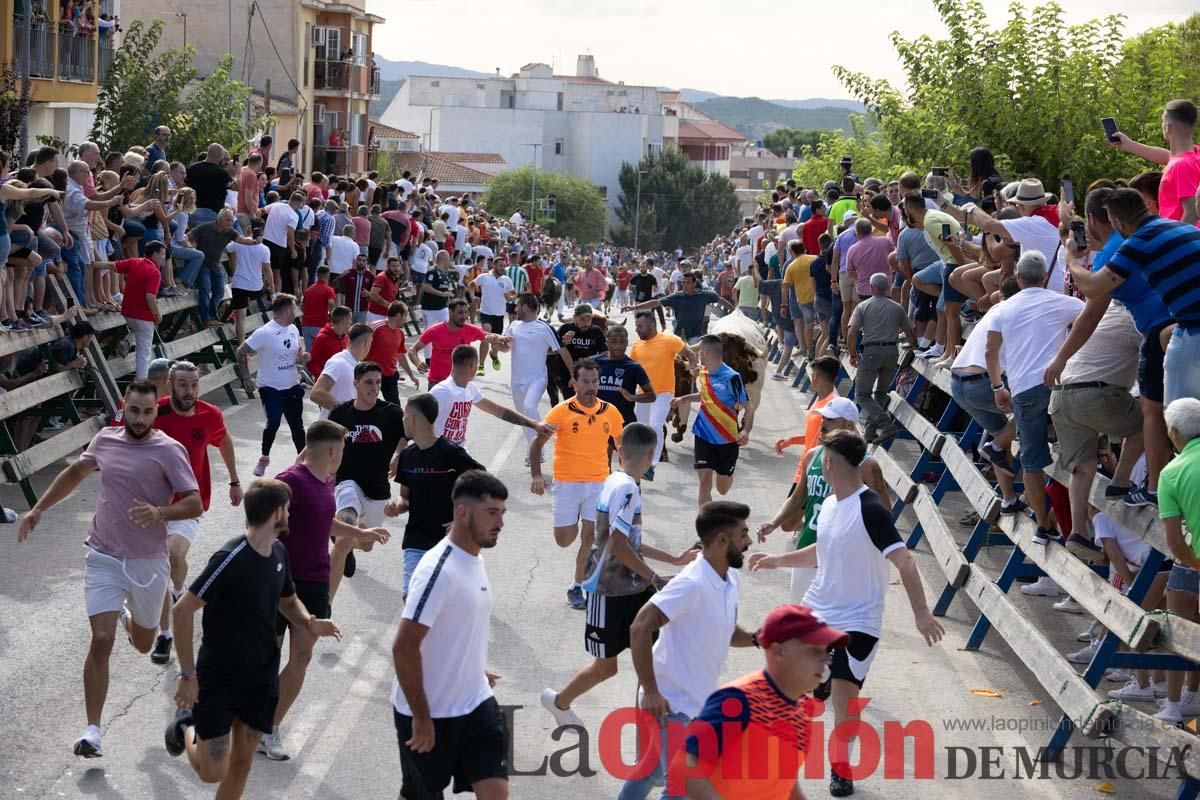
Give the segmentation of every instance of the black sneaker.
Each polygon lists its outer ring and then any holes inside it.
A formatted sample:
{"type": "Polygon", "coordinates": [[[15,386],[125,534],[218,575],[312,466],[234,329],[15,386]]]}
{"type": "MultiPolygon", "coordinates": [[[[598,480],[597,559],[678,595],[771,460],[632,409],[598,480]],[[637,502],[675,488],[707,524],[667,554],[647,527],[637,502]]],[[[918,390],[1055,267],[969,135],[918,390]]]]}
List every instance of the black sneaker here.
{"type": "Polygon", "coordinates": [[[1069,552],[1087,563],[1094,563],[1102,561],[1105,553],[1093,541],[1078,533],[1072,532],[1068,538],[1066,546],[1069,552]]]}
{"type": "Polygon", "coordinates": [[[181,708],[177,710],[174,720],[167,727],[164,734],[164,743],[167,751],[173,757],[177,757],[185,751],[185,742],[184,737],[186,727],[192,724],[193,719],[191,710],[181,708]]]}
{"type": "Polygon", "coordinates": [[[1105,498],[1112,498],[1123,497],[1129,494],[1134,488],[1132,484],[1121,486],[1110,483],[1105,489],[1105,498]]]}
{"type": "Polygon", "coordinates": [[[157,636],[154,647],[150,655],[150,660],[157,665],[164,665],[169,662],[172,643],[172,638],[161,634],[157,636]]]}
{"type": "Polygon", "coordinates": [[[1038,527],[1032,537],[1032,543],[1040,545],[1048,545],[1059,540],[1059,536],[1058,531],[1053,528],[1045,529],[1038,527]]]}
{"type": "Polygon", "coordinates": [[[1005,473],[1011,477],[1014,473],[1007,461],[1006,454],[990,442],[977,449],[981,457],[995,469],[1005,473]]]}
{"type": "Polygon", "coordinates": [[[854,791],[853,781],[843,777],[831,770],[830,786],[829,790],[832,797],[847,797],[853,795],[854,791]]]}
{"type": "Polygon", "coordinates": [[[1131,507],[1158,506],[1158,502],[1157,493],[1149,491],[1149,489],[1144,486],[1133,491],[1126,495],[1123,502],[1126,506],[1131,507]]]}
{"type": "Polygon", "coordinates": [[[349,578],[353,577],[356,571],[356,558],[354,552],[350,551],[347,555],[343,570],[343,575],[345,578],[349,578]]]}
{"type": "Polygon", "coordinates": [[[1000,509],[1000,513],[1004,515],[1011,515],[1019,513],[1027,509],[1028,507],[1026,503],[1019,496],[1010,504],[1002,503],[1000,509]]]}

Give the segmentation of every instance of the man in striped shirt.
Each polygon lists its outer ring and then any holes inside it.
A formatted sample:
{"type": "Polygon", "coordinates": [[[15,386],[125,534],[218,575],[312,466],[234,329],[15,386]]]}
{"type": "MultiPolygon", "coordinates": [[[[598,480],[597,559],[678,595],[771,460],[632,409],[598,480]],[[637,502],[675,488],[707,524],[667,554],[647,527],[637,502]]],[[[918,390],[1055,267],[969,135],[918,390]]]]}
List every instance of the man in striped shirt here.
{"type": "Polygon", "coordinates": [[[525,269],[521,264],[519,258],[514,258],[504,272],[512,282],[516,294],[511,301],[506,302],[506,311],[508,322],[514,322],[517,318],[516,297],[526,292],[528,285],[528,275],[525,269]]]}

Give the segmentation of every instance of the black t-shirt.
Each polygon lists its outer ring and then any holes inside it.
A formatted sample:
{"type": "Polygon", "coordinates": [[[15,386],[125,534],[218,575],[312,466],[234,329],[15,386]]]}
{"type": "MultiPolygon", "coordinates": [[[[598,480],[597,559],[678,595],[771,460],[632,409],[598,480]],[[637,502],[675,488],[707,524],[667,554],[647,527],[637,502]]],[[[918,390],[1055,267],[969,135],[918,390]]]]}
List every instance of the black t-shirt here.
{"type": "Polygon", "coordinates": [[[186,174],[186,184],[195,190],[197,207],[219,212],[225,206],[226,192],[231,180],[227,170],[222,166],[206,161],[198,161],[187,167],[186,174]]]}
{"type": "Polygon", "coordinates": [[[634,289],[634,301],[638,303],[650,300],[656,292],[658,287],[658,280],[654,275],[648,272],[643,274],[639,272],[632,277],[631,284],[634,289]]]}
{"type": "Polygon", "coordinates": [[[485,470],[484,466],[475,461],[465,450],[440,437],[431,447],[422,450],[416,443],[410,443],[402,452],[395,481],[408,488],[409,512],[402,547],[428,550],[438,543],[446,534],[446,525],[454,519],[451,491],[459,475],[469,470],[485,470]]]}
{"type": "Polygon", "coordinates": [[[214,684],[271,688],[277,693],[280,654],[275,633],[279,599],[295,594],[286,548],[281,542],[273,542],[270,556],[261,556],[242,535],[229,541],[209,559],[207,566],[188,588],[205,603],[202,621],[202,639],[196,666],[201,685],[209,686],[214,684]]]}
{"type": "Polygon", "coordinates": [[[374,500],[386,500],[390,498],[390,488],[388,484],[388,466],[402,439],[406,439],[401,406],[379,398],[370,410],[365,411],[357,409],[353,400],[339,404],[331,410],[328,419],[346,428],[348,432],[346,447],[336,475],[336,482],[354,481],[368,498],[374,500]]]}
{"type": "Polygon", "coordinates": [[[593,357],[607,351],[606,331],[595,323],[585,329],[581,329],[572,321],[561,326],[558,330],[558,338],[561,343],[563,336],[568,330],[574,334],[572,338],[566,345],[567,350],[576,361],[582,358],[593,357]]]}
{"type": "Polygon", "coordinates": [[[653,391],[647,374],[641,365],[627,356],[623,359],[618,361],[611,360],[608,354],[595,357],[600,373],[600,388],[598,394],[600,399],[609,403],[619,410],[626,424],[636,421],[635,404],[621,396],[620,388],[624,388],[630,395],[637,394],[639,387],[645,387],[647,391],[653,391]]]}
{"type": "Polygon", "coordinates": [[[16,220],[17,224],[27,225],[36,233],[38,232],[43,223],[45,211],[48,201],[39,202],[35,201],[25,201],[22,215],[16,220]]]}
{"type": "MultiPolygon", "coordinates": [[[[442,271],[432,267],[427,273],[425,279],[426,285],[441,291],[450,292],[453,287],[453,279],[448,271],[442,271]]],[[[428,310],[441,310],[447,307],[450,297],[438,296],[425,292],[422,295],[422,308],[428,310]]]]}
{"type": "Polygon", "coordinates": [[[191,235],[197,249],[204,253],[203,264],[211,269],[220,269],[222,255],[226,250],[226,246],[238,237],[237,232],[231,227],[223,231],[217,230],[215,221],[201,224],[192,229],[191,235]]]}

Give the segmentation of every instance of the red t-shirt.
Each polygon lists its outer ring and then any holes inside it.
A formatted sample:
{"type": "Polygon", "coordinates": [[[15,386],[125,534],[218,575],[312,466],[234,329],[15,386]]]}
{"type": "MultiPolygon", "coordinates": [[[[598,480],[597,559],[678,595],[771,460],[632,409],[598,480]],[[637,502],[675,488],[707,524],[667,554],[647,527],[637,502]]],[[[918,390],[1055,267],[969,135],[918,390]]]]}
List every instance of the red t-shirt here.
{"type": "Polygon", "coordinates": [[[392,328],[387,324],[387,320],[380,320],[370,324],[373,330],[372,343],[365,360],[379,364],[383,376],[389,377],[397,373],[397,356],[406,352],[406,338],[403,328],[392,328]]]}
{"type": "Polygon", "coordinates": [[[375,275],[371,288],[379,288],[380,294],[384,301],[382,305],[372,301],[368,303],[367,312],[385,317],[388,312],[388,306],[397,298],[399,290],[397,282],[384,270],[375,275]]]}
{"type": "Polygon", "coordinates": [[[354,238],[357,244],[361,246],[367,246],[370,240],[371,232],[370,221],[365,217],[357,216],[351,219],[355,230],[354,238]]]}
{"type": "Polygon", "coordinates": [[[197,399],[193,415],[180,415],[172,409],[169,397],[162,397],[158,403],[158,411],[154,426],[183,445],[187,451],[190,465],[197,481],[204,509],[208,511],[211,495],[211,481],[208,452],[209,446],[219,446],[227,434],[221,411],[215,405],[197,399]]]}
{"type": "Polygon", "coordinates": [[[828,225],[828,217],[823,215],[815,215],[805,222],[801,230],[801,238],[806,254],[816,256],[821,254],[819,239],[821,235],[826,233],[828,225]]]}
{"type": "Polygon", "coordinates": [[[451,330],[447,322],[439,322],[424,329],[419,341],[421,345],[432,345],[432,356],[429,361],[428,379],[432,385],[440,382],[450,375],[452,350],[460,344],[470,344],[484,339],[488,334],[479,326],[468,324],[456,330],[451,330]]]}
{"type": "Polygon", "coordinates": [[[322,327],[328,323],[329,313],[329,301],[336,301],[336,294],[332,286],[327,283],[318,282],[311,285],[304,293],[302,303],[302,327],[322,327]]]}
{"type": "Polygon", "coordinates": [[[146,299],[146,295],[157,295],[161,282],[161,275],[158,267],[149,258],[134,258],[115,261],[115,272],[126,275],[126,279],[121,308],[122,314],[127,318],[154,322],[155,318],[146,299]]]}
{"type": "Polygon", "coordinates": [[[321,200],[325,199],[324,192],[319,185],[310,182],[304,184],[303,187],[306,197],[306,203],[310,202],[313,200],[321,200]]]}
{"type": "Polygon", "coordinates": [[[532,263],[527,263],[524,268],[528,277],[528,291],[536,296],[541,294],[543,286],[543,281],[545,273],[540,265],[532,263]]]}
{"type": "Polygon", "coordinates": [[[310,358],[307,368],[312,376],[320,375],[328,359],[348,346],[348,335],[339,336],[335,333],[331,324],[327,324],[317,333],[310,350],[310,358]]]}
{"type": "Polygon", "coordinates": [[[1057,206],[1047,204],[1037,208],[1032,212],[1032,216],[1039,216],[1045,219],[1049,222],[1057,229],[1060,224],[1060,220],[1057,206]]]}
{"type": "Polygon", "coordinates": [[[245,201],[245,196],[249,192],[252,198],[257,198],[258,194],[258,182],[256,173],[248,166],[242,168],[240,176],[237,205],[238,213],[244,213],[252,215],[258,211],[257,201],[255,200],[253,208],[247,208],[245,201]]]}
{"type": "Polygon", "coordinates": [[[628,289],[634,273],[630,270],[622,270],[617,273],[616,279],[618,288],[623,291],[628,289]]]}

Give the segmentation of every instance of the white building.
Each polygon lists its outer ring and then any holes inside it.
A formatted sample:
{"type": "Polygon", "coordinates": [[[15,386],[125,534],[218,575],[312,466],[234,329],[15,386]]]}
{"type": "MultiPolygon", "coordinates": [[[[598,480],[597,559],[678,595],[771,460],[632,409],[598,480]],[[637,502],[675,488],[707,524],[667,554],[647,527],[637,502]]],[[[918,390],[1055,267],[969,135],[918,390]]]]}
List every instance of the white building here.
{"type": "Polygon", "coordinates": [[[618,178],[622,162],[636,163],[643,157],[678,143],[679,117],[664,107],[658,87],[630,85],[599,78],[592,55],[580,55],[575,76],[554,75],[551,67],[541,63],[527,64],[513,77],[461,78],[410,76],[381,116],[382,124],[421,135],[426,150],[498,154],[512,167],[532,164],[544,170],[566,173],[591,180],[606,197],[610,212],[617,204],[620,191],[618,178]]]}

